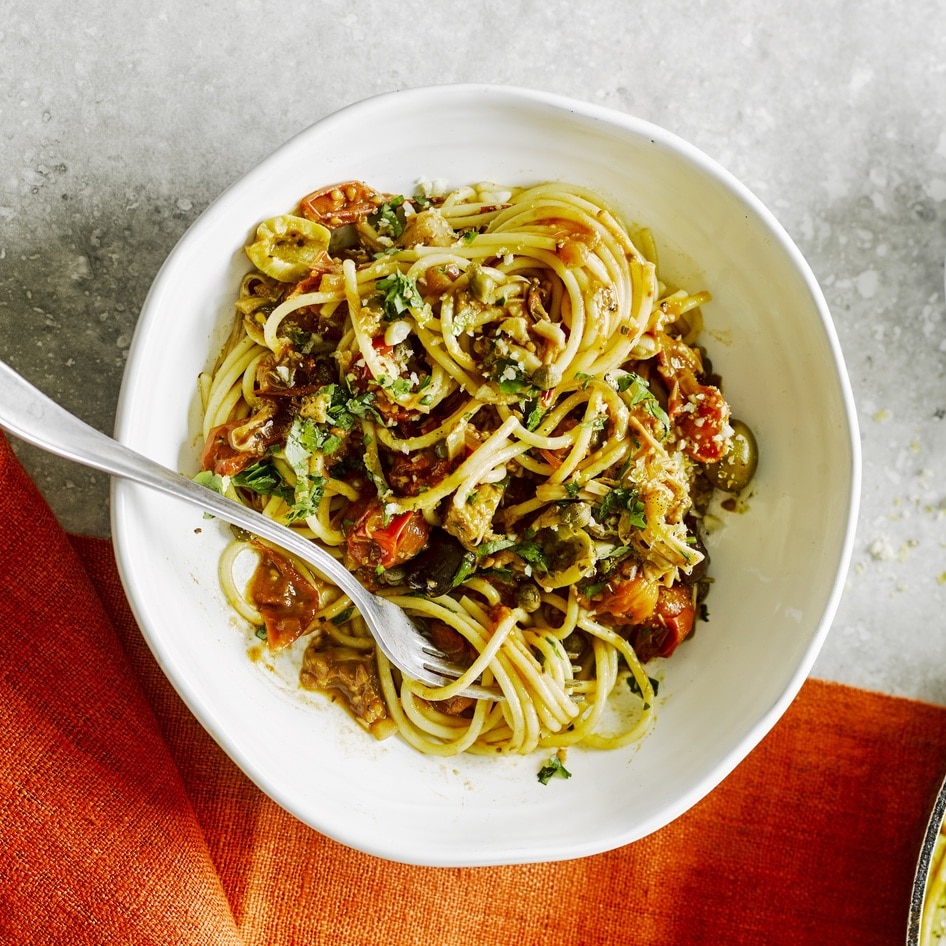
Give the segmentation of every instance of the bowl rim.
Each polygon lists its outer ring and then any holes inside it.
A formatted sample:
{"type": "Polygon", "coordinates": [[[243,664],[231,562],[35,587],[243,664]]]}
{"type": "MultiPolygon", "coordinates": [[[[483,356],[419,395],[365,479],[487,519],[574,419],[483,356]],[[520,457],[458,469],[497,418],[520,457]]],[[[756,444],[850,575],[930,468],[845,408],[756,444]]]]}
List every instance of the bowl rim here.
{"type": "MultiPolygon", "coordinates": [[[[352,102],[309,124],[284,142],[221,192],[185,231],[160,268],[145,299],[129,353],[129,366],[149,328],[148,313],[152,310],[164,280],[195,235],[211,228],[219,212],[243,189],[253,189],[257,180],[310,135],[356,116],[402,103],[414,105],[420,102],[484,99],[508,106],[519,105],[575,114],[637,135],[674,152],[719,183],[753,213],[776,242],[802,280],[819,315],[824,340],[831,357],[845,420],[844,430],[849,466],[846,475],[847,501],[844,532],[832,582],[815,629],[787,684],[722,760],[657,816],[639,826],[632,836],[619,836],[611,844],[573,845],[566,855],[500,852],[500,857],[451,858],[412,857],[410,852],[396,852],[380,843],[366,853],[412,863],[445,866],[467,866],[564,859],[599,853],[643,837],[673,821],[709,793],[740,764],[777,722],[797,695],[816,660],[837,611],[852,556],[861,492],[861,450],[854,398],[834,323],[820,287],[803,255],[777,219],[755,194],[717,161],[675,133],[648,120],[606,107],[553,93],[516,86],[473,83],[455,83],[387,91],[352,102]]],[[[152,638],[148,615],[139,613],[134,594],[134,578],[125,558],[131,553],[126,528],[126,513],[131,497],[141,488],[114,479],[111,488],[111,520],[120,578],[149,648],[177,690],[175,678],[152,638]]],[[[187,706],[235,763],[271,798],[292,812],[283,792],[234,743],[222,738],[207,721],[208,711],[189,693],[177,691],[187,706]]],[[[119,396],[115,426],[115,438],[126,443],[132,434],[131,393],[127,370],[119,396]]],[[[332,834],[325,826],[311,825],[323,834],[332,834]]]]}

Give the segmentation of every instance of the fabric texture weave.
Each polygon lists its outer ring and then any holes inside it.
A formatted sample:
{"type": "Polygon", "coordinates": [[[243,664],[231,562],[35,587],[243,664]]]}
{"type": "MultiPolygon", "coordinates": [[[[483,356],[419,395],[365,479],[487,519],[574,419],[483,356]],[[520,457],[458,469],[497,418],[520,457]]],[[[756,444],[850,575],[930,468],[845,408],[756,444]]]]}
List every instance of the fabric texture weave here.
{"type": "Polygon", "coordinates": [[[124,596],[109,541],[66,535],[0,435],[0,944],[192,944],[230,946],[282,946],[286,944],[473,946],[581,944],[890,944],[904,941],[916,859],[931,806],[946,768],[946,708],[810,679],[780,722],[733,774],[684,816],[647,838],[606,854],[560,863],[467,869],[406,866],[355,852],[305,827],[259,791],[214,743],[181,702],[149,653],[124,596]]]}

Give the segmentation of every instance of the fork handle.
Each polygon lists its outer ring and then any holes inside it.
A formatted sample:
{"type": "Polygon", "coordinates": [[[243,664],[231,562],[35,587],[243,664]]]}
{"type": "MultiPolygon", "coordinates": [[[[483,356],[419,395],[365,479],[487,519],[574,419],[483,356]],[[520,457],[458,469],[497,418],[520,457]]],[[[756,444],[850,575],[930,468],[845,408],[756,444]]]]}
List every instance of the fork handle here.
{"type": "Polygon", "coordinates": [[[365,591],[347,569],[329,554],[290,529],[140,454],[97,430],[67,411],[28,382],[5,363],[0,360],[0,426],[23,440],[48,452],[115,476],[129,480],[176,498],[183,499],[223,520],[273,542],[286,550],[307,559],[318,558],[317,567],[333,582],[352,597],[362,597],[365,591]]]}

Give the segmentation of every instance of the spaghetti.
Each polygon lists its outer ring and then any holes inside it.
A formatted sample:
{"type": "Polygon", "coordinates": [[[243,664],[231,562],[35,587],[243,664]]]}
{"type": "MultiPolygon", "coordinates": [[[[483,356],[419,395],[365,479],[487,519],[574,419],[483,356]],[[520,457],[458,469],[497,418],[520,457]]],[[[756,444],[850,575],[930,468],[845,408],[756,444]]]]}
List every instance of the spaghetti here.
{"type": "MultiPolygon", "coordinates": [[[[358,181],[307,195],[294,212],[264,222],[246,251],[255,268],[242,281],[234,329],[214,369],[199,379],[204,407],[202,476],[230,495],[305,534],[340,559],[369,587],[392,599],[418,620],[439,648],[503,691],[504,701],[474,700],[458,694],[459,685],[430,689],[391,668],[347,597],[305,564],[248,536],[237,537],[221,560],[221,580],[231,603],[273,650],[299,649],[301,685],[341,696],[356,718],[379,738],[395,732],[426,753],[526,753],[578,745],[610,749],[638,740],[649,728],[657,689],[643,664],[669,655],[691,632],[706,584],[706,558],[697,523],[734,442],[729,408],[695,339],[707,294],[668,288],[658,281],[653,241],[645,230],[635,238],[592,191],[556,183],[513,189],[484,184],[405,198],[382,194],[358,181]],[[247,588],[236,577],[235,561],[249,549],[259,560],[247,588]]],[[[726,490],[743,489],[746,479],[729,471],[726,490]]]]}

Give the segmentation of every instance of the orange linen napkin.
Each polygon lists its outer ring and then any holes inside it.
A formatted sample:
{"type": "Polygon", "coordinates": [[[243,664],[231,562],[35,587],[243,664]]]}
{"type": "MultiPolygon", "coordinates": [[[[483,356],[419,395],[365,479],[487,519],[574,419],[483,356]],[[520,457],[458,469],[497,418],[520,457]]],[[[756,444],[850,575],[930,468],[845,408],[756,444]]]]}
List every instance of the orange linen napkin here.
{"type": "Polygon", "coordinates": [[[676,822],[644,840],[606,854],[563,863],[470,869],[417,868],[383,861],[343,847],[300,824],[258,791],[200,728],[165,680],[139,635],[121,589],[109,542],[65,535],[0,435],[0,941],[4,944],[180,944],[266,946],[289,944],[417,944],[421,946],[500,946],[504,944],[896,944],[904,940],[915,861],[931,805],[946,765],[946,709],[811,680],[771,734],[717,790],[676,822]]]}

